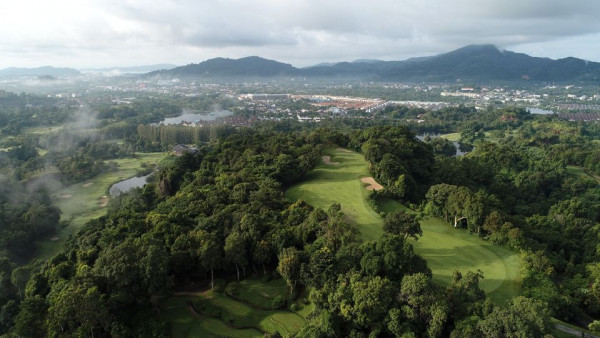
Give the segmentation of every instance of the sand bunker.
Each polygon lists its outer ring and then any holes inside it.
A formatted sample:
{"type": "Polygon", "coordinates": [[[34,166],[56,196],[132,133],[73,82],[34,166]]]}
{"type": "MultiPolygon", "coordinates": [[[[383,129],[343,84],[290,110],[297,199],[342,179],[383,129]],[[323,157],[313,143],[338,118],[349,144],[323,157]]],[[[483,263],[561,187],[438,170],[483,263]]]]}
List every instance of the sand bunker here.
{"type": "Polygon", "coordinates": [[[59,240],[59,236],[54,236],[49,239],[52,241],[58,241],[59,240]]]}
{"type": "Polygon", "coordinates": [[[353,152],[347,149],[341,148],[340,148],[336,148],[337,151],[341,151],[343,152],[350,153],[353,152]]]}
{"type": "Polygon", "coordinates": [[[86,188],[91,186],[95,183],[91,182],[89,182],[82,185],[84,186],[82,187],[86,188]]]}
{"type": "Polygon", "coordinates": [[[109,200],[107,196],[105,195],[104,197],[103,195],[99,202],[99,206],[102,207],[106,207],[108,203],[109,200]]]}
{"type": "Polygon", "coordinates": [[[331,157],[329,156],[322,156],[322,159],[325,164],[330,165],[338,165],[341,163],[337,162],[333,162],[331,161],[331,157]]]}
{"type": "Polygon", "coordinates": [[[368,185],[364,187],[368,190],[374,190],[378,191],[383,189],[383,186],[376,182],[374,178],[372,177],[363,177],[362,179],[361,177],[361,182],[368,184],[368,185]]]}
{"type": "Polygon", "coordinates": [[[72,197],[72,194],[66,193],[64,193],[59,196],[59,197],[63,199],[68,199],[72,197]]]}

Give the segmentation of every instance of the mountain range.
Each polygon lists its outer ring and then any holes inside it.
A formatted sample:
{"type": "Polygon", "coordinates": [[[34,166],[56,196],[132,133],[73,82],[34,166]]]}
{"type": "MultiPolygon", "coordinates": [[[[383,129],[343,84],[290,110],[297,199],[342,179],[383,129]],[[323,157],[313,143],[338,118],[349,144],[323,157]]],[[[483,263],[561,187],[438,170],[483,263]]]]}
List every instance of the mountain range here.
{"type": "Polygon", "coordinates": [[[217,79],[222,78],[263,78],[286,77],[357,79],[374,81],[421,82],[492,81],[565,82],[581,81],[586,82],[600,82],[600,63],[587,61],[571,57],[555,60],[502,50],[492,45],[471,45],[447,53],[426,57],[414,58],[402,61],[360,60],[352,62],[327,63],[305,68],[297,68],[287,64],[254,56],[238,59],[216,58],[195,64],[147,73],[146,76],[217,79]]]}

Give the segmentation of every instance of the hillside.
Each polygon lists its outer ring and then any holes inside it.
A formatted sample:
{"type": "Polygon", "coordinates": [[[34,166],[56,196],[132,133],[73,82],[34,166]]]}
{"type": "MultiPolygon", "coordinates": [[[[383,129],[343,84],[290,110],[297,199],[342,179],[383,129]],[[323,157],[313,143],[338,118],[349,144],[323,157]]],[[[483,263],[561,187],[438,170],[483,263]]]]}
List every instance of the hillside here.
{"type": "Polygon", "coordinates": [[[249,57],[238,59],[215,58],[196,64],[192,64],[170,70],[148,73],[149,76],[200,78],[270,77],[293,77],[298,76],[312,78],[347,78],[388,81],[402,81],[453,82],[459,80],[482,81],[496,81],[563,82],[581,81],[592,82],[600,81],[600,63],[590,62],[572,57],[556,60],[507,51],[503,51],[492,45],[471,45],[446,53],[430,57],[414,58],[402,61],[388,61],[368,60],[368,62],[349,62],[327,63],[301,69],[282,63],[257,57],[249,57]]]}

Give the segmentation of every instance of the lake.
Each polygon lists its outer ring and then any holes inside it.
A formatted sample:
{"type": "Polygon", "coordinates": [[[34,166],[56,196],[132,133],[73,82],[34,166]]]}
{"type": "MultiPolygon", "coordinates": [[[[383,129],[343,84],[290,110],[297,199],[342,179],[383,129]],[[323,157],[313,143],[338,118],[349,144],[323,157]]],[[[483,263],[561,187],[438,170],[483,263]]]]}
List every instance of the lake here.
{"type": "Polygon", "coordinates": [[[185,113],[177,117],[170,118],[166,118],[159,123],[167,125],[179,124],[183,122],[213,121],[217,119],[227,117],[233,115],[233,112],[226,110],[220,110],[222,111],[217,111],[209,113],[202,114],[196,113],[185,113]]]}
{"type": "Polygon", "coordinates": [[[134,188],[143,187],[147,182],[146,180],[151,174],[140,177],[135,177],[121,181],[116,183],[110,187],[109,192],[111,196],[117,196],[122,193],[125,193],[134,188]]]}

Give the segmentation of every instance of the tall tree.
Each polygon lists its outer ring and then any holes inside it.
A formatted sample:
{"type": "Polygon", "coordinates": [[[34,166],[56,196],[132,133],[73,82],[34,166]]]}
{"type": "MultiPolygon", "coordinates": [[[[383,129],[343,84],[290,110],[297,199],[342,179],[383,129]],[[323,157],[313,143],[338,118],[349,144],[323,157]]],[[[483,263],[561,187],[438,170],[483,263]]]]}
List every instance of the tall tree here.
{"type": "Polygon", "coordinates": [[[279,255],[279,260],[277,270],[281,276],[285,279],[287,284],[290,288],[290,294],[293,294],[297,281],[299,280],[301,263],[300,255],[297,249],[293,247],[289,247],[283,249],[279,255]]]}
{"type": "Polygon", "coordinates": [[[391,213],[387,214],[385,219],[383,228],[385,232],[392,234],[404,236],[405,240],[411,237],[417,240],[423,233],[419,223],[416,216],[413,214],[408,213],[402,210],[398,210],[391,213]]]}

